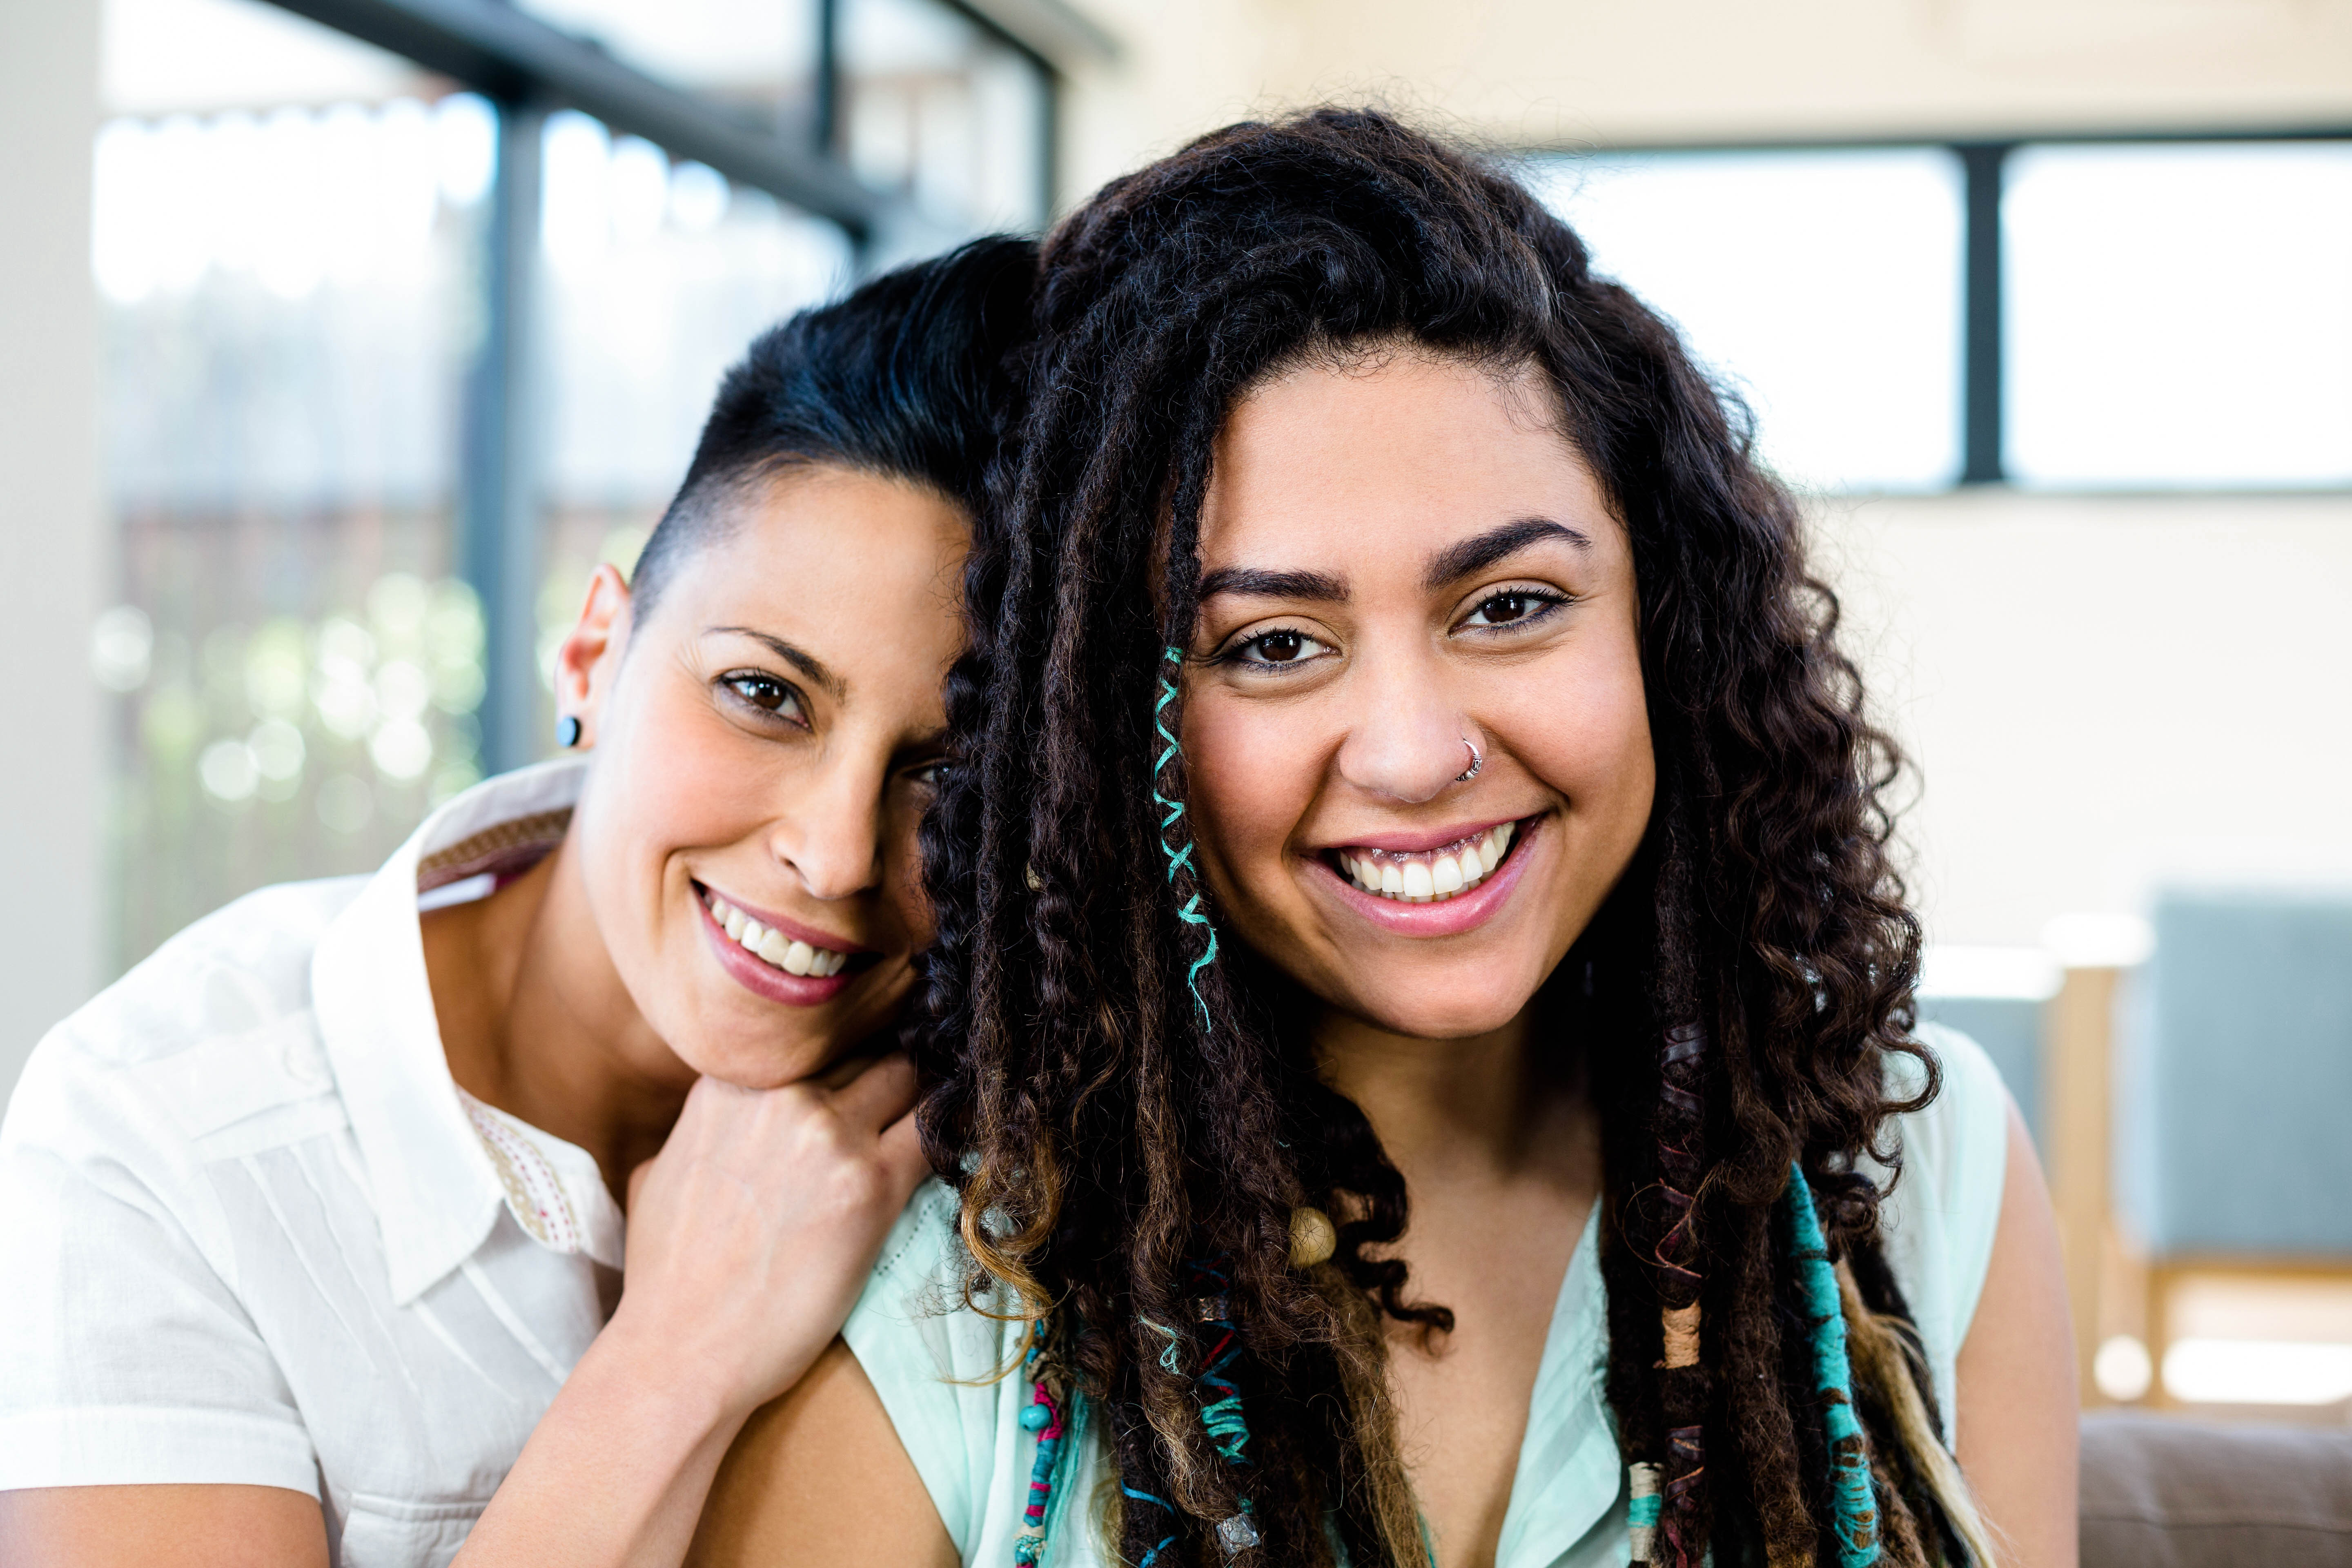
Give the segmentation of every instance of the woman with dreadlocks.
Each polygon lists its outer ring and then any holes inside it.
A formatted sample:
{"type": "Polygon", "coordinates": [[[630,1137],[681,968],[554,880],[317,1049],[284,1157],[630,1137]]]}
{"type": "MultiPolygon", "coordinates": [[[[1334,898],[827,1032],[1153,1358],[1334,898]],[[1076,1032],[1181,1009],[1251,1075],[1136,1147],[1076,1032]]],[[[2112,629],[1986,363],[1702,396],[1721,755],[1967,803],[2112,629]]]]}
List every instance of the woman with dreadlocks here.
{"type": "Polygon", "coordinates": [[[925,829],[940,939],[930,967],[924,1134],[940,1183],[917,1196],[835,1352],[738,1443],[702,1526],[706,1561],[741,1563],[1228,1565],[2072,1563],[2074,1382],[2053,1226],[2032,1154],[1981,1053],[1913,1023],[1919,934],[1886,853],[1895,750],[1867,721],[1829,593],[1807,573],[1798,513],[1666,325],[1590,267],[1578,239],[1509,178],[1375,113],[1328,111],[1220,132],[1102,191],[1047,241],[1019,442],[995,489],[1004,526],[969,573],[975,643],[949,694],[960,763],[925,829]]]}

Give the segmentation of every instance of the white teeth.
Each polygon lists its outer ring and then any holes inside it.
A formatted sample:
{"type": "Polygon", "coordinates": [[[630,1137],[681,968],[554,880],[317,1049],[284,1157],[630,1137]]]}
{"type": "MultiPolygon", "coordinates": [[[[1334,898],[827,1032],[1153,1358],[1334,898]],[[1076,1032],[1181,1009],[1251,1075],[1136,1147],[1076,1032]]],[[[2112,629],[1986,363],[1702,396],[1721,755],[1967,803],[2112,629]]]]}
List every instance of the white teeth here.
{"type": "Polygon", "coordinates": [[[1340,868],[1354,883],[1364,890],[1401,901],[1418,903],[1443,901],[1475,888],[1502,862],[1515,834],[1516,824],[1507,823],[1426,860],[1384,858],[1380,851],[1358,854],[1342,851],[1338,857],[1340,868]]]}
{"type": "Polygon", "coordinates": [[[826,978],[840,973],[847,966],[848,953],[817,947],[808,942],[790,939],[737,910],[714,894],[706,894],[707,907],[732,941],[765,962],[796,975],[826,978]]]}

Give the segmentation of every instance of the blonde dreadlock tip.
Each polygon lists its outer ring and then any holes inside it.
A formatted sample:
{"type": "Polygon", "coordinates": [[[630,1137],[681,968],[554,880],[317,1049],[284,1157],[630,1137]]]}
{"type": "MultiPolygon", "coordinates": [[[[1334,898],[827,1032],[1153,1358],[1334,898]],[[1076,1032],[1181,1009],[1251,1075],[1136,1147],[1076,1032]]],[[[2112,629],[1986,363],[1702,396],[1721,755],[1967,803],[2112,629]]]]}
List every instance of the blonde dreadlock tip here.
{"type": "Polygon", "coordinates": [[[1664,1364],[1668,1370],[1695,1365],[1699,1360],[1701,1308],[1696,1302],[1685,1307],[1666,1309],[1661,1313],[1664,1334],[1664,1364]]]}
{"type": "Polygon", "coordinates": [[[1307,1268],[1328,1261],[1336,1252],[1336,1229],[1328,1216],[1318,1208],[1302,1205],[1293,1210],[1289,1230],[1289,1261],[1294,1268],[1307,1268]]]}

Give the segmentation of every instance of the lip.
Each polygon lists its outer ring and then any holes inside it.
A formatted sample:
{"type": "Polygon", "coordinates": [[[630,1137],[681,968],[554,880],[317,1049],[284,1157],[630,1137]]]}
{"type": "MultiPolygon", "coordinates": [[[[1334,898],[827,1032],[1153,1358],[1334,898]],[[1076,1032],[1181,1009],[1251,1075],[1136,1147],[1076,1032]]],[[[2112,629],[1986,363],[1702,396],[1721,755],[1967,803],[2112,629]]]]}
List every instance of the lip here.
{"type": "MultiPolygon", "coordinates": [[[[1475,930],[1496,916],[1516,887],[1529,858],[1528,849],[1544,832],[1550,813],[1545,812],[1525,819],[1499,818],[1491,826],[1508,821],[1520,822],[1508,856],[1476,889],[1437,903],[1409,904],[1364,892],[1318,855],[1307,858],[1333,897],[1351,910],[1392,934],[1412,938],[1432,938],[1461,934],[1475,930]]],[[[1404,852],[1441,847],[1456,840],[1423,834],[1393,834],[1378,838],[1348,841],[1347,847],[1379,848],[1404,852]]]]}
{"type": "Polygon", "coordinates": [[[867,968],[855,961],[872,950],[849,948],[853,962],[839,973],[824,977],[797,976],[770,964],[743,949],[713,917],[701,894],[709,891],[758,922],[793,939],[845,952],[840,937],[739,902],[731,894],[697,883],[695,903],[706,935],[721,967],[741,985],[761,997],[788,1006],[818,1006],[835,998],[867,968]]]}
{"type": "Polygon", "coordinates": [[[1454,827],[1412,831],[1402,830],[1338,841],[1320,847],[1317,854],[1349,849],[1371,849],[1403,854],[1434,851],[1475,837],[1503,825],[1522,820],[1514,816],[1475,822],[1454,827]]]}

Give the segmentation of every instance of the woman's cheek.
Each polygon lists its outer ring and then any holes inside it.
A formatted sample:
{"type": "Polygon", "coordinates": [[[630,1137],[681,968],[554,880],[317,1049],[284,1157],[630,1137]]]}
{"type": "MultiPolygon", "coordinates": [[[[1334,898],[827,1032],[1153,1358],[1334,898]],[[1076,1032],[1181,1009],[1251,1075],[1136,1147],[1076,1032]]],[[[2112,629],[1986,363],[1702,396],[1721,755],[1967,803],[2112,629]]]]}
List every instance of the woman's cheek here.
{"type": "Polygon", "coordinates": [[[1183,757],[1192,832],[1209,874],[1213,893],[1224,901],[1249,895],[1261,879],[1281,877],[1284,847],[1309,802],[1315,780],[1301,768],[1300,727],[1294,722],[1286,740],[1284,727],[1269,707],[1256,711],[1208,696],[1188,703],[1183,721],[1183,757]]]}

